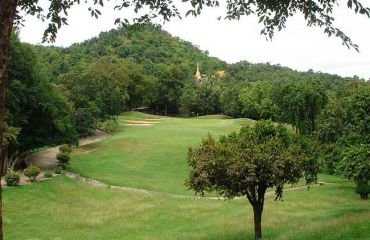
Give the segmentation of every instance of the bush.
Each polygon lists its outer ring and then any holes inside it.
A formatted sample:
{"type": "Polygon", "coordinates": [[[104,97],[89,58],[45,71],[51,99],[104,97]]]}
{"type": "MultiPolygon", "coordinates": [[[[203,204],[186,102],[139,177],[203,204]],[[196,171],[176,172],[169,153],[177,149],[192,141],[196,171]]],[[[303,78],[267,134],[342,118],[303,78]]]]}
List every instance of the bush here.
{"type": "Polygon", "coordinates": [[[62,153],[71,153],[72,151],[72,149],[69,145],[65,144],[63,146],[62,144],[59,148],[59,151],[62,153]]]}
{"type": "Polygon", "coordinates": [[[70,159],[70,155],[68,153],[60,152],[62,153],[58,153],[57,156],[57,160],[59,161],[59,165],[64,169],[66,168],[66,165],[68,165],[70,159]]]}
{"type": "Polygon", "coordinates": [[[44,177],[47,178],[52,178],[53,176],[53,172],[49,170],[46,170],[44,173],[44,177]]]}
{"type": "Polygon", "coordinates": [[[37,176],[40,174],[41,170],[36,166],[30,165],[32,166],[27,167],[24,171],[24,175],[28,177],[31,181],[35,181],[37,176]]]}
{"type": "Polygon", "coordinates": [[[60,174],[64,171],[63,170],[62,166],[59,165],[54,168],[54,173],[56,174],[60,174]]]}
{"type": "Polygon", "coordinates": [[[20,178],[19,173],[10,169],[7,173],[4,178],[5,181],[7,186],[17,186],[19,184],[20,178]]]}
{"type": "Polygon", "coordinates": [[[362,199],[368,199],[368,194],[370,194],[370,185],[367,183],[363,184],[358,184],[356,187],[355,192],[359,194],[360,195],[362,199]]]}
{"type": "Polygon", "coordinates": [[[102,131],[108,133],[113,133],[117,130],[118,126],[118,123],[116,119],[117,118],[111,117],[107,119],[106,120],[97,122],[97,128],[102,131]]]}

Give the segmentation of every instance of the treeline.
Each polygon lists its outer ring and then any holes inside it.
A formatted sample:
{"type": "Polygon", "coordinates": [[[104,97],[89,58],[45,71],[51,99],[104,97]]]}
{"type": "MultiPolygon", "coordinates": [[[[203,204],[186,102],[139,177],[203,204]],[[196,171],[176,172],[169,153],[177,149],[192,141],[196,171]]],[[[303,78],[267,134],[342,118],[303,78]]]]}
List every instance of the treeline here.
{"type": "MultiPolygon", "coordinates": [[[[311,72],[299,72],[278,65],[262,64],[252,64],[245,61],[234,64],[228,64],[216,58],[209,56],[207,52],[201,51],[190,43],[174,37],[156,26],[146,26],[125,28],[102,33],[97,37],[79,44],[75,44],[68,48],[46,47],[36,46],[40,61],[40,70],[44,72],[50,82],[57,84],[63,84],[68,80],[68,88],[73,89],[72,84],[77,84],[81,87],[82,82],[77,73],[100,65],[101,72],[95,71],[99,75],[106,69],[114,67],[134,76],[128,79],[134,82],[128,88],[124,109],[134,109],[138,107],[147,107],[153,112],[159,114],[183,114],[190,111],[199,114],[209,114],[222,112],[236,116],[240,116],[236,105],[230,110],[225,92],[233,91],[233,98],[240,94],[235,94],[234,88],[241,88],[250,83],[260,81],[266,81],[275,84],[284,84],[302,80],[317,80],[329,95],[335,93],[340,86],[354,79],[345,79],[335,75],[311,72]],[[181,102],[184,92],[194,87],[194,75],[197,63],[200,63],[201,74],[213,84],[206,84],[200,91],[214,91],[210,85],[218,85],[214,88],[222,88],[222,92],[210,99],[202,99],[194,101],[198,104],[206,104],[198,109],[188,107],[185,105],[195,105],[190,102],[186,103],[186,95],[181,102]],[[217,71],[223,71],[227,74],[221,78],[216,76],[217,71]],[[217,108],[213,102],[217,100],[217,108]],[[145,89],[142,93],[139,89],[145,89]],[[140,75],[138,79],[133,78],[140,75]],[[219,106],[224,103],[224,107],[219,106]]],[[[93,76],[87,76],[90,80],[93,76]]]]}

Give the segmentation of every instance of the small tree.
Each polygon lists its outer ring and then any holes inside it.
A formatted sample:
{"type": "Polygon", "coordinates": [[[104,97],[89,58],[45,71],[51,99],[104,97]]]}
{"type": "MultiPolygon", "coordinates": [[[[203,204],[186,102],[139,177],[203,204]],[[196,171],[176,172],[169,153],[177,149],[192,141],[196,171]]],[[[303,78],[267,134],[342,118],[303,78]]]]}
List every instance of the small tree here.
{"type": "Polygon", "coordinates": [[[68,153],[62,152],[57,154],[58,165],[62,167],[64,169],[66,169],[66,167],[69,163],[70,158],[70,154],[68,153]]]}
{"type": "Polygon", "coordinates": [[[338,173],[349,179],[354,180],[357,185],[356,189],[356,193],[360,194],[362,199],[367,199],[370,192],[369,182],[370,178],[370,145],[360,144],[346,148],[343,152],[341,161],[338,164],[336,169],[338,173]]]}
{"type": "Polygon", "coordinates": [[[63,153],[71,153],[72,151],[72,150],[71,146],[70,146],[66,144],[63,144],[65,145],[61,145],[59,148],[59,151],[63,153]]]}
{"type": "Polygon", "coordinates": [[[316,182],[319,169],[319,165],[316,154],[310,154],[310,152],[315,152],[309,143],[304,140],[294,140],[285,127],[279,125],[275,125],[270,121],[259,121],[252,127],[245,127],[241,129],[239,133],[233,133],[228,136],[222,136],[219,141],[214,140],[211,135],[204,139],[199,147],[195,149],[189,148],[188,161],[191,168],[187,184],[190,188],[203,195],[205,191],[215,191],[229,199],[240,196],[247,197],[254,210],[255,239],[262,239],[261,219],[264,205],[264,198],[267,188],[271,188],[275,187],[276,200],[282,198],[284,184],[296,184],[301,177],[305,176],[307,183],[316,182]]]}
{"type": "Polygon", "coordinates": [[[37,176],[41,173],[40,167],[39,169],[37,166],[30,165],[32,166],[27,167],[24,171],[24,175],[30,179],[31,181],[35,181],[37,176]]]}

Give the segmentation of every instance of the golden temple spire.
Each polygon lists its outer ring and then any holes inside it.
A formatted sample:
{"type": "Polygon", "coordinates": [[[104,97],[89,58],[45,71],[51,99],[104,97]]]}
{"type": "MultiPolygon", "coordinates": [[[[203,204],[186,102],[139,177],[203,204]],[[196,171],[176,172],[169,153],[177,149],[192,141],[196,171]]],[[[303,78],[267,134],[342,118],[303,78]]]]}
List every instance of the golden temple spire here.
{"type": "Polygon", "coordinates": [[[201,74],[199,68],[199,63],[197,63],[197,69],[195,75],[196,80],[200,80],[201,78],[201,74]]]}

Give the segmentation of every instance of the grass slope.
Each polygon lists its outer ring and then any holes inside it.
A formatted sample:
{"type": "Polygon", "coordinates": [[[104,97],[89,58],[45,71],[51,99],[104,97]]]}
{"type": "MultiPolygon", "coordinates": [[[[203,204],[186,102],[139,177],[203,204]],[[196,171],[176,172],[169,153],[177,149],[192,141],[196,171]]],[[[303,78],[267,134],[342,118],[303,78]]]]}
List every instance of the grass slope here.
{"type": "MultiPolygon", "coordinates": [[[[49,180],[18,187],[4,189],[4,222],[5,240],[98,240],[102,239],[159,240],[230,240],[253,239],[253,212],[247,200],[231,200],[183,199],[167,196],[161,196],[103,188],[98,188],[80,183],[66,177],[60,176],[49,180]]],[[[169,118],[154,126],[123,126],[124,119],[143,120],[154,116],[136,113],[129,113],[120,117],[121,124],[118,133],[102,142],[83,147],[73,154],[72,169],[88,176],[116,185],[125,185],[175,193],[187,193],[183,183],[188,171],[185,159],[187,146],[198,144],[201,137],[207,134],[208,130],[215,134],[224,134],[239,128],[241,124],[252,124],[245,120],[221,119],[212,117],[204,119],[185,119],[169,118]]],[[[263,232],[265,239],[294,240],[327,240],[348,239],[367,240],[370,232],[370,206],[369,201],[360,200],[354,192],[354,184],[333,176],[322,175],[321,180],[333,183],[308,190],[303,189],[285,193],[283,202],[275,202],[273,196],[267,196],[263,217],[263,232]]]]}
{"type": "MultiPolygon", "coordinates": [[[[220,200],[204,200],[180,199],[92,187],[61,176],[50,180],[20,187],[4,189],[4,218],[5,240],[99,240],[104,239],[111,240],[115,239],[146,240],[232,240],[253,239],[253,217],[252,210],[247,201],[241,200],[226,201],[220,200]]],[[[263,231],[265,239],[297,240],[308,240],[367,239],[370,231],[370,206],[369,201],[362,201],[353,191],[353,184],[343,181],[338,181],[341,183],[314,188],[309,191],[301,190],[285,193],[284,202],[275,202],[272,197],[267,197],[263,218],[263,231]]]]}
{"type": "Polygon", "coordinates": [[[223,116],[214,116],[207,118],[173,118],[163,119],[153,126],[128,126],[124,125],[124,120],[138,120],[145,121],[145,119],[157,118],[159,117],[136,112],[132,112],[121,115],[118,120],[120,125],[117,133],[104,141],[81,147],[78,151],[73,154],[71,162],[71,170],[77,172],[84,176],[90,177],[112,185],[120,185],[178,194],[192,194],[187,189],[184,183],[188,173],[188,165],[186,159],[187,150],[189,146],[195,146],[200,143],[201,138],[206,136],[209,132],[215,135],[226,134],[239,129],[241,124],[250,124],[254,121],[243,119],[227,119],[223,116]]]}

